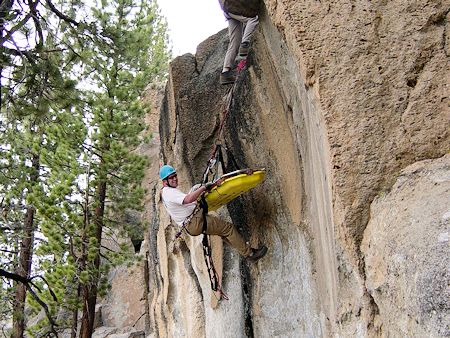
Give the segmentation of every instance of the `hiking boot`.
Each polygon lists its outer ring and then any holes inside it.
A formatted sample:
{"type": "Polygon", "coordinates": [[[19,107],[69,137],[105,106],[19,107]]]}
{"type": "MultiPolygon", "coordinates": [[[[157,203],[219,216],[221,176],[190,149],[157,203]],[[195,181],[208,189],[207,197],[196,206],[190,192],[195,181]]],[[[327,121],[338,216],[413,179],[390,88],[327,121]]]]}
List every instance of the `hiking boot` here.
{"type": "Polygon", "coordinates": [[[268,248],[264,245],[257,249],[252,248],[251,250],[251,254],[247,257],[249,261],[255,262],[259,260],[260,258],[264,257],[268,250],[268,248]]]}
{"type": "Polygon", "coordinates": [[[246,42],[242,42],[240,45],[239,52],[239,56],[244,57],[246,57],[247,56],[249,52],[250,44],[247,40],[246,42]]]}
{"type": "Polygon", "coordinates": [[[236,78],[233,73],[232,70],[227,70],[229,71],[223,72],[220,75],[220,82],[222,85],[231,84],[235,82],[236,78]]]}

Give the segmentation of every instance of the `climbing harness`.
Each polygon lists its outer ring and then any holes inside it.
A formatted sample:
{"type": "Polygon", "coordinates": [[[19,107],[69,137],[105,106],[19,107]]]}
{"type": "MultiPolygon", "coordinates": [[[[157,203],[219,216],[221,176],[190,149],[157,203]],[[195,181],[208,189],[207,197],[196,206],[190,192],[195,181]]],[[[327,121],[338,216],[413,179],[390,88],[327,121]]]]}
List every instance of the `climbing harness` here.
{"type": "Polygon", "coordinates": [[[175,239],[178,239],[182,234],[183,230],[185,230],[187,225],[189,224],[192,219],[201,209],[200,205],[198,203],[192,212],[183,222],[180,228],[180,229],[175,236],[175,239]]]}

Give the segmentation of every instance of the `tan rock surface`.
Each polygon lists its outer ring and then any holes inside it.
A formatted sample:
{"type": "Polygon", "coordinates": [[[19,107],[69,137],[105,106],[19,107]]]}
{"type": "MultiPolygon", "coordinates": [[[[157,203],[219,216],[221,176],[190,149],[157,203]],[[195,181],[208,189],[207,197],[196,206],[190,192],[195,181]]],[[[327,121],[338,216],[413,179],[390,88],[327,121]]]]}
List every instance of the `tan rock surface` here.
{"type": "MultiPolygon", "coordinates": [[[[404,173],[413,186],[422,187],[407,195],[407,189],[393,193],[400,171],[420,160],[441,158],[448,152],[450,143],[449,74],[449,1],[381,1],[377,2],[266,0],[259,28],[254,37],[248,68],[239,78],[235,96],[225,128],[225,165],[227,171],[247,167],[266,167],[267,181],[221,210],[221,217],[229,217],[246,238],[254,244],[265,242],[269,247],[269,255],[256,265],[246,263],[227,245],[223,245],[223,284],[231,300],[211,305],[211,293],[198,238],[183,237],[175,242],[175,231],[159,200],[158,185],[152,184],[156,198],[148,201],[150,224],[148,239],[148,334],[164,337],[272,337],[374,337],[442,335],[447,311],[437,296],[442,279],[415,281],[410,266],[395,260],[416,250],[415,236],[426,230],[417,228],[413,237],[401,235],[404,220],[398,219],[394,228],[385,228],[385,211],[396,207],[406,217],[403,207],[422,210],[416,202],[422,198],[430,202],[442,200],[442,191],[430,188],[429,179],[410,171],[404,173]],[[382,231],[388,231],[398,248],[392,247],[382,231]],[[393,188],[384,201],[377,198],[393,188]],[[393,259],[383,260],[383,254],[391,255],[393,259]]],[[[177,58],[172,62],[160,119],[161,161],[176,166],[183,191],[200,181],[215,138],[226,88],[217,83],[227,42],[224,30],[200,45],[195,56],[188,54],[177,58]]],[[[424,248],[416,258],[423,263],[449,254],[428,251],[424,248]]],[[[420,222],[426,229],[442,221],[442,216],[436,211],[420,222]]],[[[445,160],[414,164],[424,173],[431,172],[445,160]]],[[[423,267],[420,277],[427,271],[439,277],[438,271],[423,267]]]]}
{"type": "Polygon", "coordinates": [[[424,337],[442,337],[450,335],[450,292],[448,285],[450,274],[448,263],[449,253],[450,207],[450,154],[435,160],[428,160],[416,163],[403,170],[392,188],[387,194],[383,194],[376,198],[371,207],[371,218],[365,231],[362,246],[367,272],[367,288],[379,307],[379,317],[383,319],[384,330],[394,336],[408,336],[412,335],[424,337]]]}
{"type": "Polygon", "coordinates": [[[133,327],[138,330],[145,330],[145,316],[147,311],[146,306],[146,291],[144,273],[144,266],[145,262],[136,263],[132,268],[122,267],[118,268],[113,271],[111,291],[110,290],[102,308],[102,325],[108,327],[133,327]]]}

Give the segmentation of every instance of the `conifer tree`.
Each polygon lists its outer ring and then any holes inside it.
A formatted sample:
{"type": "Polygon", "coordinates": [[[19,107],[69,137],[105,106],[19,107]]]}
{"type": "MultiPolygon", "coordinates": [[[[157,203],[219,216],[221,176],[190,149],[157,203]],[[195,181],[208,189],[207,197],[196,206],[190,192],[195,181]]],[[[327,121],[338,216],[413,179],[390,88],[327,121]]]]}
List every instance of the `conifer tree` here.
{"type": "MultiPolygon", "coordinates": [[[[39,0],[22,6],[29,9],[15,15],[13,3],[2,1],[0,7],[2,54],[0,69],[2,80],[0,120],[0,169],[0,200],[2,211],[0,245],[0,268],[11,271],[11,267],[28,267],[20,273],[30,277],[32,269],[38,274],[45,275],[47,285],[41,288],[40,295],[49,306],[49,313],[56,318],[61,329],[71,328],[73,338],[79,330],[78,309],[82,309],[81,336],[88,337],[92,334],[94,310],[98,295],[104,294],[107,289],[107,274],[111,266],[124,262],[127,258],[125,244],[117,251],[101,248],[105,232],[115,233],[131,231],[124,216],[127,209],[140,209],[143,191],[140,186],[146,161],[132,152],[140,141],[139,135],[143,128],[143,115],[145,110],[140,97],[146,85],[165,76],[168,59],[166,29],[154,1],[128,0],[98,1],[90,11],[80,2],[56,7],[51,1],[45,0],[46,9],[39,0]],[[33,31],[36,43],[25,47],[13,43],[17,32],[33,31]],[[36,236],[40,239],[36,246],[32,239],[36,236]],[[84,24],[74,21],[83,16],[84,24]],[[49,291],[54,290],[55,299],[49,291]],[[50,18],[55,15],[60,21],[50,18]]],[[[22,337],[25,328],[23,300],[15,304],[15,337],[22,337]]],[[[53,320],[48,320],[29,330],[30,334],[42,336],[54,331],[53,320]]],[[[3,278],[0,296],[10,304],[7,311],[12,311],[12,284],[3,278]]],[[[31,305],[38,305],[32,298],[31,305]]]]}
{"type": "MultiPolygon", "coordinates": [[[[6,269],[12,270],[18,275],[26,278],[30,277],[35,225],[35,208],[27,202],[28,195],[35,190],[38,182],[39,158],[32,150],[33,137],[29,134],[25,134],[26,126],[20,123],[21,145],[17,144],[18,139],[10,136],[18,135],[17,130],[5,130],[2,139],[4,143],[8,137],[12,142],[2,144],[8,151],[2,159],[2,177],[0,185],[2,190],[3,220],[3,230],[2,235],[4,241],[2,247],[4,251],[9,253],[6,260],[2,259],[2,266],[7,265],[6,269]]],[[[14,289],[14,296],[10,296],[10,303],[14,321],[14,337],[23,337],[24,327],[24,310],[26,293],[24,284],[16,283],[11,286],[10,292],[14,289]]]]}
{"type": "MultiPolygon", "coordinates": [[[[2,215],[1,223],[2,229],[0,240],[0,267],[5,274],[16,274],[15,283],[2,277],[1,284],[1,294],[6,306],[1,309],[5,311],[4,319],[13,314],[14,337],[23,337],[25,328],[25,317],[24,312],[26,291],[25,284],[16,280],[20,277],[30,281],[32,270],[32,263],[36,274],[42,274],[36,260],[33,259],[35,242],[35,232],[42,234],[40,227],[40,219],[36,212],[41,197],[52,188],[46,178],[52,167],[42,163],[42,155],[48,145],[49,135],[46,129],[54,125],[62,124],[70,129],[71,122],[63,121],[61,112],[70,110],[74,101],[75,81],[69,75],[76,54],[67,41],[61,39],[63,31],[68,31],[74,36],[73,28],[80,24],[57,9],[51,1],[24,2],[20,1],[0,1],[0,26],[1,50],[0,67],[1,87],[0,128],[2,132],[0,136],[0,196],[2,215]]],[[[67,12],[75,13],[78,5],[74,4],[67,12]]],[[[63,141],[67,139],[67,134],[60,136],[63,141]]],[[[73,119],[73,110],[68,116],[73,119]]],[[[77,130],[72,128],[68,131],[72,133],[77,130]]]]}
{"type": "MultiPolygon", "coordinates": [[[[73,81],[64,79],[61,72],[54,66],[60,62],[50,61],[45,71],[50,83],[60,82],[60,86],[42,86],[38,96],[31,98],[26,95],[21,98],[19,94],[15,100],[15,107],[11,107],[10,113],[19,108],[27,111],[24,115],[12,114],[3,118],[2,125],[4,132],[1,138],[1,143],[4,148],[1,161],[3,166],[0,186],[3,210],[8,210],[4,215],[5,226],[7,230],[2,246],[6,251],[12,242],[15,248],[13,257],[10,261],[6,261],[6,270],[14,270],[20,277],[31,278],[35,232],[42,234],[41,223],[41,214],[46,210],[41,207],[41,203],[47,192],[58,188],[57,183],[49,179],[49,175],[58,172],[55,168],[59,168],[59,164],[52,163],[48,166],[43,159],[43,154],[50,152],[57,152],[67,143],[67,139],[75,139],[66,135],[60,135],[61,141],[57,147],[51,141],[52,126],[65,126],[72,134],[77,131],[72,121],[76,115],[67,104],[70,92],[74,90],[73,81]],[[44,111],[35,108],[46,107],[44,111]]],[[[24,283],[16,283],[13,309],[14,337],[23,337],[25,328],[25,318],[24,313],[26,289],[24,283]]],[[[84,134],[78,134],[78,140],[84,141],[84,134]]],[[[17,92],[27,91],[29,89],[25,86],[17,92]]],[[[82,130],[86,127],[82,123],[78,130],[82,130]]],[[[82,119],[79,119],[78,127],[82,119]]],[[[58,56],[55,54],[48,57],[58,56]]]]}
{"type": "MultiPolygon", "coordinates": [[[[99,289],[104,289],[101,271],[101,243],[104,229],[117,229],[117,219],[123,220],[126,209],[140,209],[143,192],[140,186],[143,176],[143,170],[146,162],[143,158],[131,152],[140,142],[139,136],[144,127],[143,120],[145,109],[141,97],[146,84],[161,77],[164,73],[168,57],[166,49],[166,28],[158,15],[156,3],[151,1],[111,0],[107,6],[93,11],[101,38],[92,44],[88,58],[91,62],[86,69],[92,69],[92,81],[99,89],[88,94],[92,117],[90,126],[92,143],[88,156],[92,170],[88,179],[92,188],[92,219],[82,235],[83,239],[81,269],[90,279],[81,286],[84,307],[81,328],[81,337],[88,337],[92,334],[96,300],[99,289]]],[[[125,252],[115,254],[105,249],[103,253],[112,264],[117,264],[124,260],[125,252]]],[[[103,264],[108,264],[108,260],[103,260],[103,264]]]]}

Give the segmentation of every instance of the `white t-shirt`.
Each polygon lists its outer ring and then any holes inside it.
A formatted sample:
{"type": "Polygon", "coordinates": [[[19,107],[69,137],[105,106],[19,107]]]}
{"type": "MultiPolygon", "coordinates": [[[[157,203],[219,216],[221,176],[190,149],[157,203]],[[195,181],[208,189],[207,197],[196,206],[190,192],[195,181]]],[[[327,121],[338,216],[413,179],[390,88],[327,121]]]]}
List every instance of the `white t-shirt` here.
{"type": "Polygon", "coordinates": [[[164,205],[169,214],[172,218],[178,225],[182,225],[183,221],[192,213],[196,206],[196,202],[189,203],[187,204],[183,204],[183,201],[187,194],[183,193],[178,188],[164,187],[161,194],[164,205]]]}

